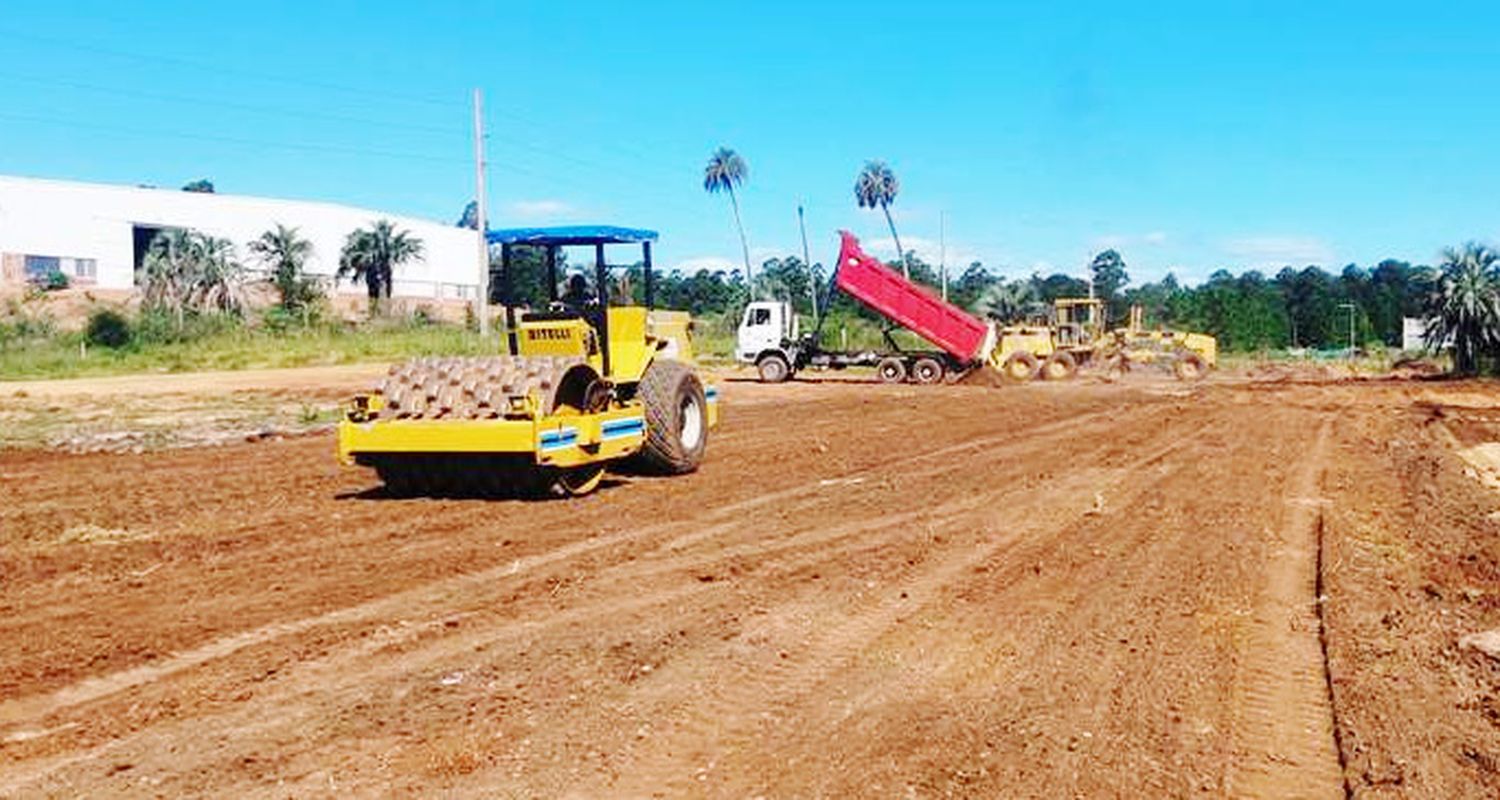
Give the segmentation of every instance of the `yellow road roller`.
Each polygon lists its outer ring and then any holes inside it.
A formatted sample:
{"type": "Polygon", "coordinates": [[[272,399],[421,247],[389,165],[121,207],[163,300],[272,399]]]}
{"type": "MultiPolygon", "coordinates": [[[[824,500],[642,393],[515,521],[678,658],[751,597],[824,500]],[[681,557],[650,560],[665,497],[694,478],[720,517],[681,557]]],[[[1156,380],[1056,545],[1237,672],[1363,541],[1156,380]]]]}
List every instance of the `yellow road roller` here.
{"type": "Polygon", "coordinates": [[[392,367],[374,392],[355,396],[337,429],[338,458],[343,464],[373,467],[392,495],[492,496],[577,496],[595,490],[609,465],[628,461],[639,472],[680,475],[697,469],[718,416],[718,391],[696,373],[688,313],[655,310],[651,248],[656,232],[603,225],[487,231],[488,242],[501,250],[498,284],[504,309],[504,353],[474,357],[421,357],[392,367]],[[549,299],[545,308],[520,308],[514,298],[513,270],[520,248],[536,248],[542,256],[549,299]],[[627,280],[611,284],[606,246],[637,245],[644,303],[610,304],[612,295],[630,292],[627,280]],[[585,248],[593,253],[592,286],[583,272],[570,276],[566,292],[559,292],[558,267],[561,248],[585,248]]]}

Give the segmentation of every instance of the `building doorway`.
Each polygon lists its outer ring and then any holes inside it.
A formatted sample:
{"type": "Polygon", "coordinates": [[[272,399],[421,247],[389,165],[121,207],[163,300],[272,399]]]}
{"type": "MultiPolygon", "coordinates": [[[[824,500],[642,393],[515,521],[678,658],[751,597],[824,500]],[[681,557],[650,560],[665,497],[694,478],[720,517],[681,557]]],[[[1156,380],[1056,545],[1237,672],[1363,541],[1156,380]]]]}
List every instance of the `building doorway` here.
{"type": "Polygon", "coordinates": [[[136,286],[142,285],[145,260],[152,243],[158,235],[178,230],[178,228],[165,226],[156,226],[136,224],[132,226],[133,252],[133,263],[136,286]]]}

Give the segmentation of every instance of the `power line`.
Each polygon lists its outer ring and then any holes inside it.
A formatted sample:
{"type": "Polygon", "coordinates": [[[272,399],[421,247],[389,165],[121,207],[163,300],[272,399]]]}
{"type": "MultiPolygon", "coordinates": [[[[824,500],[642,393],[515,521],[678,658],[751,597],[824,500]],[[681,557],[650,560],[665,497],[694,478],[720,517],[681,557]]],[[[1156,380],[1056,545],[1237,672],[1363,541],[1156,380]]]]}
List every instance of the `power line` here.
{"type": "Polygon", "coordinates": [[[372,119],[320,112],[313,112],[233,102],[211,98],[203,98],[126,88],[121,88],[65,79],[0,72],[0,77],[43,85],[60,86],[107,94],[200,106],[213,106],[273,116],[292,117],[352,123],[364,126],[374,126],[453,136],[460,135],[464,132],[460,129],[372,119]]]}
{"type": "MultiPolygon", "coordinates": [[[[460,131],[432,126],[378,120],[317,112],[306,112],[182,95],[112,87],[93,83],[0,72],[1,77],[47,85],[63,86],[114,95],[129,96],[190,105],[217,106],[267,115],[294,118],[319,119],[455,136],[460,131]]],[[[427,160],[457,161],[446,157],[321,145],[291,144],[173,132],[166,132],[112,128],[122,131],[145,135],[160,135],[304,150],[335,151],[399,157],[405,156],[427,160]]],[[[490,132],[485,137],[501,141],[510,146],[587,168],[613,172],[629,171],[647,177],[633,163],[627,168],[569,154],[560,150],[538,145],[514,136],[498,135],[490,132]]],[[[33,121],[93,127],[97,129],[113,129],[96,123],[76,123],[54,118],[34,117],[33,121]]],[[[528,174],[543,175],[531,169],[528,174]]]]}
{"type": "Polygon", "coordinates": [[[0,118],[28,122],[135,135],[187,139],[268,148],[417,160],[433,162],[469,164],[469,159],[417,153],[305,143],[279,142],[207,134],[143,129],[7,112],[0,112],[0,118]]]}
{"type": "MultiPolygon", "coordinates": [[[[259,148],[411,160],[435,163],[472,165],[471,159],[422,153],[299,142],[285,142],[210,134],[129,127],[34,115],[0,112],[0,118],[69,128],[135,136],[158,137],[201,141],[259,148]]],[[[599,189],[597,182],[580,180],[539,170],[523,164],[490,158],[490,168],[505,172],[511,172],[529,176],[541,182],[566,184],[591,191],[599,189]]],[[[649,196],[658,204],[672,206],[689,213],[696,213],[702,209],[682,198],[656,192],[635,190],[632,194],[649,196]]]]}
{"type": "Polygon", "coordinates": [[[308,80],[304,77],[284,75],[227,67],[219,64],[156,54],[148,54],[80,43],[74,40],[49,37],[12,29],[0,28],[0,37],[85,52],[148,63],[152,62],[216,73],[250,78],[256,80],[355,94],[363,97],[378,96],[405,102],[445,107],[451,109],[463,109],[463,104],[457,100],[440,100],[435,98],[354,87],[329,82],[308,80]]]}

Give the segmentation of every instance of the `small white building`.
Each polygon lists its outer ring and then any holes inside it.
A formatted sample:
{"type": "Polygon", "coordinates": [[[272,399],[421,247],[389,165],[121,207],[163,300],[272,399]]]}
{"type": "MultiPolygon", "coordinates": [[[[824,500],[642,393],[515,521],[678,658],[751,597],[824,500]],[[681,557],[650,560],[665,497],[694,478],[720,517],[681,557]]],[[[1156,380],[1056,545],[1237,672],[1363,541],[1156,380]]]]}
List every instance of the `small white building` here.
{"type": "MultiPolygon", "coordinates": [[[[234,241],[240,261],[253,270],[258,267],[249,254],[247,244],[278,224],[294,227],[314,247],[306,265],[308,274],[331,277],[336,273],[340,253],[348,233],[384,218],[422,241],[423,258],[397,268],[392,289],[395,298],[473,299],[477,282],[478,232],[449,224],[327,203],[5,176],[0,176],[0,284],[20,284],[56,270],[65,274],[75,286],[128,291],[135,288],[137,271],[154,236],[165,229],[190,229],[234,241]]],[[[339,294],[364,294],[366,288],[346,280],[336,284],[339,294]]]]}

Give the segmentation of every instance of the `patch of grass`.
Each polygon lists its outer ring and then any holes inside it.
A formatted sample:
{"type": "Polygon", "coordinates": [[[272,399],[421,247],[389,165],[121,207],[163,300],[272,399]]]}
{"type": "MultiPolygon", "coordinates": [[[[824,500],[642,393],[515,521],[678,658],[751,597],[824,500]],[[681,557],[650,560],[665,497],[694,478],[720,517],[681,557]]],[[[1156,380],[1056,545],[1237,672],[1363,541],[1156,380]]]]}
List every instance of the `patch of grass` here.
{"type": "Polygon", "coordinates": [[[228,327],[186,340],[162,342],[136,342],[121,348],[86,347],[83,333],[61,334],[0,344],[0,380],[79,377],[148,372],[180,372],[331,365],[390,360],[425,354],[469,355],[495,351],[496,343],[482,341],[478,335],[459,326],[388,323],[351,328],[331,326],[275,330],[228,327]]]}

